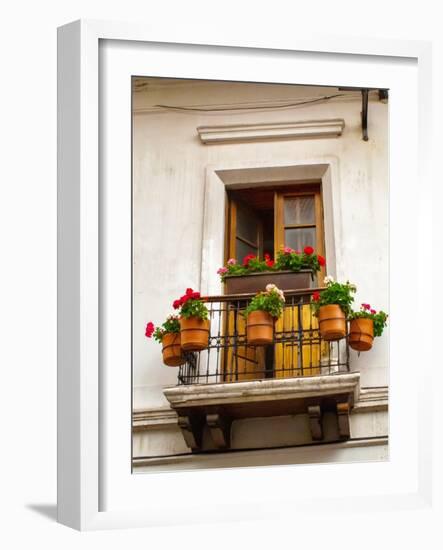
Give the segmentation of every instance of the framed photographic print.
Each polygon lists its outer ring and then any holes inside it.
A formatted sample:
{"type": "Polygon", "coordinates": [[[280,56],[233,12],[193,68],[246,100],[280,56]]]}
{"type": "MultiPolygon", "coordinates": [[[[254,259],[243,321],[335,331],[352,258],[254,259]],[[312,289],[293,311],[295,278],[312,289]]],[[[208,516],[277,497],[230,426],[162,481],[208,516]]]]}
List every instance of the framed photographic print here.
{"type": "Polygon", "coordinates": [[[59,411],[59,522],[81,529],[291,517],[295,509],[300,518],[349,512],[356,503],[365,511],[428,506],[431,480],[427,472],[430,438],[421,416],[429,371],[418,379],[416,365],[431,365],[420,322],[430,288],[421,266],[430,245],[417,246],[419,236],[430,226],[426,208],[431,184],[426,163],[429,115],[426,110],[431,54],[426,43],[300,37],[253,43],[191,44],[184,37],[160,37],[136,25],[83,21],[59,28],[59,411]],[[416,250],[405,279],[403,260],[416,250]]]}

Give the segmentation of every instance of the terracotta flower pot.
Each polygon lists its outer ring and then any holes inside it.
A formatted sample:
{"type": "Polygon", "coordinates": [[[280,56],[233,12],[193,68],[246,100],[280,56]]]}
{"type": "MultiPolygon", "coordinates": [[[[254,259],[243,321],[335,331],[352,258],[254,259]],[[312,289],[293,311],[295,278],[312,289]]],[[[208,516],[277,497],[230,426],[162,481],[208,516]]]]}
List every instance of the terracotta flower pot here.
{"type": "Polygon", "coordinates": [[[259,310],[249,313],[247,319],[247,341],[248,345],[267,345],[273,343],[274,325],[274,321],[272,316],[268,312],[259,310]]]}
{"type": "Polygon", "coordinates": [[[346,320],[345,315],[339,305],[332,304],[319,307],[319,329],[322,338],[327,341],[333,341],[343,339],[346,335],[346,320]]]}
{"type": "Polygon", "coordinates": [[[162,339],[162,347],[163,361],[165,365],[170,366],[179,366],[185,363],[185,359],[182,355],[180,333],[166,333],[162,339]]]}
{"type": "Polygon", "coordinates": [[[349,338],[349,344],[351,348],[357,351],[369,351],[372,347],[374,337],[373,328],[373,320],[366,318],[358,318],[350,321],[349,338]]]}
{"type": "Polygon", "coordinates": [[[202,320],[198,317],[180,318],[181,336],[181,346],[184,351],[200,351],[207,348],[209,344],[209,332],[210,324],[209,320],[202,320]]]}

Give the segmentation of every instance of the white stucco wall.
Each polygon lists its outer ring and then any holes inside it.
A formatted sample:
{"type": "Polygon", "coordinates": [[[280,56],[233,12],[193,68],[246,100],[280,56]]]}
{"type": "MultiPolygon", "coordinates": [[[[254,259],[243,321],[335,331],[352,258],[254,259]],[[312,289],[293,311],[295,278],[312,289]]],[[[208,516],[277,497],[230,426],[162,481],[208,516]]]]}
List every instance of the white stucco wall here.
{"type": "MultiPolygon", "coordinates": [[[[347,278],[358,285],[356,303],[369,302],[377,309],[389,311],[388,276],[388,105],[379,101],[375,92],[370,95],[369,110],[368,142],[362,140],[360,117],[361,101],[358,93],[348,93],[346,97],[304,106],[203,113],[199,111],[179,111],[152,107],[156,105],[202,106],[239,103],[279,104],[280,100],[298,101],[302,98],[339,93],[337,88],[322,88],[228,83],[176,81],[150,81],[146,87],[134,93],[133,141],[134,169],[133,210],[134,266],[134,335],[133,348],[134,409],[142,409],[168,405],[162,394],[162,386],[176,384],[177,369],[163,366],[159,346],[145,338],[144,329],[148,319],[159,324],[172,310],[172,300],[181,295],[186,287],[200,289],[205,185],[207,168],[213,166],[230,168],[241,162],[253,166],[283,164],[292,165],[312,159],[334,159],[337,173],[333,184],[334,202],[340,213],[339,219],[334,221],[336,271],[340,280],[347,278]],[[209,125],[289,122],[343,117],[345,124],[343,134],[338,138],[266,141],[234,144],[204,145],[199,138],[196,127],[209,125]]],[[[361,371],[361,386],[385,386],[388,382],[388,330],[370,352],[359,356],[351,351],[351,369],[361,371]]],[[[215,271],[203,275],[219,281],[215,271]]]]}

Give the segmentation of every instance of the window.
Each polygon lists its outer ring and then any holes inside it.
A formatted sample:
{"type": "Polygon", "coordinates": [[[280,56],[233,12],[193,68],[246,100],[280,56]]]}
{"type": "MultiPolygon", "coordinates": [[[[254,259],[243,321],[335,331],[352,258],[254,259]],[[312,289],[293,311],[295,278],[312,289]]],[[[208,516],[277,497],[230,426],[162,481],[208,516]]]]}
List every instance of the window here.
{"type": "MultiPolygon", "coordinates": [[[[255,254],[262,258],[267,253],[274,257],[282,246],[288,246],[300,251],[306,246],[312,246],[318,254],[325,256],[324,245],[323,212],[320,184],[298,184],[275,187],[235,190],[228,193],[229,199],[226,247],[226,259],[233,257],[240,261],[249,253],[255,254]]],[[[313,286],[319,286],[319,281],[323,280],[325,273],[323,267],[318,279],[313,282],[313,286]]]]}

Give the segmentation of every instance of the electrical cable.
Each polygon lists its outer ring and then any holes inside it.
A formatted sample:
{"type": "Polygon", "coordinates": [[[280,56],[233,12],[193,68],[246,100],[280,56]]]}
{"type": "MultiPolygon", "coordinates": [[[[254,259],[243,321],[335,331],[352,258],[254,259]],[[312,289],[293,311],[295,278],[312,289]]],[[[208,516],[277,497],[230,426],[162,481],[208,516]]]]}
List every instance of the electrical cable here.
{"type": "Polygon", "coordinates": [[[154,105],[155,108],[161,108],[173,110],[201,112],[230,111],[240,110],[273,109],[293,107],[325,101],[339,97],[348,96],[349,98],[349,94],[336,94],[328,96],[324,96],[317,98],[300,102],[283,104],[281,105],[264,106],[226,107],[203,108],[195,107],[185,107],[166,105],[154,105]]]}

